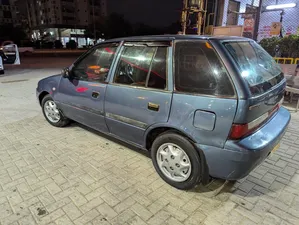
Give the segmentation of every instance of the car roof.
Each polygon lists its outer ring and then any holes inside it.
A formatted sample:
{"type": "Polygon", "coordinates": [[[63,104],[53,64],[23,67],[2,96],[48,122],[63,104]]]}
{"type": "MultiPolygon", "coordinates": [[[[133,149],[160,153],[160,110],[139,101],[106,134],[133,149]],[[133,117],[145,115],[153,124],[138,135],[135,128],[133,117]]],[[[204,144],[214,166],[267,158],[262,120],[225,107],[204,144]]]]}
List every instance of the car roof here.
{"type": "Polygon", "coordinates": [[[247,38],[235,36],[218,36],[200,35],[151,35],[147,36],[142,36],[124,37],[122,38],[108,39],[103,42],[111,42],[130,41],[161,41],[184,40],[252,40],[247,38]]]}

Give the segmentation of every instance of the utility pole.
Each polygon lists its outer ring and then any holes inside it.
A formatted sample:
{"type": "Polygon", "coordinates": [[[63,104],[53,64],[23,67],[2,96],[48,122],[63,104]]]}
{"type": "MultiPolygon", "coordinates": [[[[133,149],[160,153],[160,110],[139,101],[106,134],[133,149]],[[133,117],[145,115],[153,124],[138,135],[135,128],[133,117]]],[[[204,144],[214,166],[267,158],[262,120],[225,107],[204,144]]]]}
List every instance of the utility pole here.
{"type": "Polygon", "coordinates": [[[94,40],[95,40],[94,44],[96,44],[97,40],[96,34],[96,30],[95,17],[95,9],[94,0],[92,0],[92,4],[93,16],[93,28],[94,32],[93,30],[94,34],[94,40]]]}

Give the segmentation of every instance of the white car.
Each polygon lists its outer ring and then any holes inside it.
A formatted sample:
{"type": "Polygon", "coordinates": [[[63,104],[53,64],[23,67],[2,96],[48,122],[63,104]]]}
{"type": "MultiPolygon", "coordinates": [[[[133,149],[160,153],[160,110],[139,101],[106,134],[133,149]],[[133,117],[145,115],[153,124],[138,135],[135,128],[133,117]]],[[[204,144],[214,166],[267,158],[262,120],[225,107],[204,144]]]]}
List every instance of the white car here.
{"type": "Polygon", "coordinates": [[[4,74],[5,71],[4,66],[6,64],[20,65],[20,61],[19,52],[17,45],[13,44],[8,44],[10,45],[1,46],[0,49],[0,74],[4,74]]]}

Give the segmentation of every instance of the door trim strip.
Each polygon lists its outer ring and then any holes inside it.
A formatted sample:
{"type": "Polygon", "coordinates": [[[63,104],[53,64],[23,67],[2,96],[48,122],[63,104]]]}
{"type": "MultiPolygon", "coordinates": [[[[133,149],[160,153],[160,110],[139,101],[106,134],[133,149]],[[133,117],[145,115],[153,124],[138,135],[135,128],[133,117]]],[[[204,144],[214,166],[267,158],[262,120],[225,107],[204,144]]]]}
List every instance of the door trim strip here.
{"type": "Polygon", "coordinates": [[[109,118],[125,123],[138,127],[144,129],[148,126],[147,124],[137,120],[132,119],[118,115],[110,113],[105,113],[106,117],[109,118]]]}

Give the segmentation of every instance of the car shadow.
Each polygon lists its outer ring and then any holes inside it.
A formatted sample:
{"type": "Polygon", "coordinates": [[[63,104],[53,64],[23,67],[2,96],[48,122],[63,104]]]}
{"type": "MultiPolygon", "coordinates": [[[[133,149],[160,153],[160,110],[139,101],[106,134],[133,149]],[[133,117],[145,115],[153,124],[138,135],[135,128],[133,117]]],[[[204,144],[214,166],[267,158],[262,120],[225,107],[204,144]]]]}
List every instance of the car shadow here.
{"type": "Polygon", "coordinates": [[[124,141],[120,140],[115,137],[109,135],[101,132],[89,127],[82,124],[78,123],[74,121],[72,121],[70,125],[68,127],[64,127],[66,128],[79,127],[92,133],[99,136],[104,138],[108,140],[106,141],[110,141],[118,144],[123,146],[124,147],[128,148],[145,156],[150,157],[150,153],[147,151],[141,148],[139,148],[135,146],[124,141]]]}
{"type": "MultiPolygon", "coordinates": [[[[247,177],[242,179],[238,181],[230,181],[216,178],[212,178],[208,184],[204,185],[200,184],[195,188],[187,192],[192,192],[196,193],[201,194],[206,197],[212,198],[214,197],[222,199],[221,194],[227,197],[233,195],[243,197],[241,198],[247,197],[245,198],[256,197],[262,195],[270,195],[277,190],[262,187],[257,184],[254,184],[254,180],[250,179],[254,177],[249,174],[247,177]],[[247,185],[253,185],[252,189],[250,189],[254,191],[244,191],[244,189],[248,189],[247,185]],[[260,188],[258,189],[254,189],[254,185],[260,188]]],[[[151,159],[150,152],[145,150],[106,134],[98,131],[86,126],[76,122],[72,122],[69,126],[64,128],[70,128],[79,127],[94,134],[104,138],[110,141],[118,144],[145,156],[151,159]]]]}

